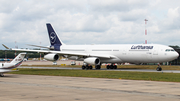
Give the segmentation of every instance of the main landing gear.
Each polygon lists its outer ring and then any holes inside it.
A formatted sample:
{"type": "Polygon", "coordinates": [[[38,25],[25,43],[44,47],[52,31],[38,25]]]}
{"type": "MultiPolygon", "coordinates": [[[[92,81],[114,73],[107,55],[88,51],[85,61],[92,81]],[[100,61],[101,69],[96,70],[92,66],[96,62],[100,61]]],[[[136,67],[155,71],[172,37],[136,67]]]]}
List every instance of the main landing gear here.
{"type": "Polygon", "coordinates": [[[106,68],[109,69],[117,69],[117,65],[111,64],[112,65],[107,65],[106,68]]]}
{"type": "MultiPolygon", "coordinates": [[[[89,70],[93,69],[93,66],[91,65],[82,65],[82,70],[83,70],[87,69],[85,70],[91,69],[89,70]]],[[[95,65],[95,69],[98,69],[96,70],[101,69],[101,65],[95,65]]]]}
{"type": "MultiPolygon", "coordinates": [[[[86,70],[84,69],[88,70],[88,69],[92,70],[93,68],[93,66],[91,65],[83,65],[82,68],[82,70],[86,70]]],[[[97,65],[96,64],[95,69],[101,69],[101,65],[97,65]]]]}
{"type": "Polygon", "coordinates": [[[92,69],[93,68],[92,65],[83,65],[82,67],[83,71],[85,69],[92,69]]]}
{"type": "Polygon", "coordinates": [[[3,77],[4,77],[4,74],[2,73],[0,73],[0,76],[3,77]]]}
{"type": "Polygon", "coordinates": [[[101,65],[97,65],[96,64],[95,69],[101,69],[101,65]]]}
{"type": "MultiPolygon", "coordinates": [[[[93,66],[91,65],[82,65],[82,70],[83,70],[87,69],[85,70],[91,69],[89,70],[93,69],[93,66]]],[[[112,65],[107,65],[106,68],[109,69],[117,69],[117,65],[111,64],[112,65]]],[[[95,65],[95,68],[96,70],[101,69],[101,65],[95,65]]]]}

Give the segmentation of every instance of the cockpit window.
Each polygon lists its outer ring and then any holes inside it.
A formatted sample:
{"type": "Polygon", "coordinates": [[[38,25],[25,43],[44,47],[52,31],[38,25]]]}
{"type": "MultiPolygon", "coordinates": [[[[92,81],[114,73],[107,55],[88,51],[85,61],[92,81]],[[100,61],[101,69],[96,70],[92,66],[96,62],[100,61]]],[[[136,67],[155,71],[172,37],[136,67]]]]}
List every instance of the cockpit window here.
{"type": "Polygon", "coordinates": [[[169,49],[164,50],[167,52],[171,50],[169,49]]]}
{"type": "Polygon", "coordinates": [[[167,49],[165,51],[167,52],[172,51],[176,51],[173,49],[167,49]]]}

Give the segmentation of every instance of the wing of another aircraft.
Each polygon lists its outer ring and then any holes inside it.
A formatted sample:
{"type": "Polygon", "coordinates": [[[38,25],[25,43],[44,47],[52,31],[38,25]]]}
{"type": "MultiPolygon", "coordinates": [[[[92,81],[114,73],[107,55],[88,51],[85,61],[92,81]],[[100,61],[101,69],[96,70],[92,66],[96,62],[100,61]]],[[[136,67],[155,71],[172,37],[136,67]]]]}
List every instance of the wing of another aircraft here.
{"type": "Polygon", "coordinates": [[[0,73],[6,73],[8,72],[19,71],[17,70],[5,69],[0,69],[0,73]]]}
{"type": "Polygon", "coordinates": [[[9,72],[12,70],[4,69],[0,69],[0,73],[4,73],[9,72]]]}
{"type": "Polygon", "coordinates": [[[18,70],[6,69],[0,69],[0,76],[3,77],[4,77],[4,74],[3,73],[13,72],[14,71],[18,71],[18,70]]]}

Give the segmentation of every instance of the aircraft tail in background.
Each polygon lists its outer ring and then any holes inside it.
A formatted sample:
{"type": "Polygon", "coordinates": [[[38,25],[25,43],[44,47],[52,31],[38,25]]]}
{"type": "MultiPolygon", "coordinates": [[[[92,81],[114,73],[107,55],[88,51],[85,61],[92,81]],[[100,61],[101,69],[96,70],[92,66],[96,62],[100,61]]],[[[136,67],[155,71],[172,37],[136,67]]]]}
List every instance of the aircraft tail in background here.
{"type": "Polygon", "coordinates": [[[16,63],[22,63],[23,60],[26,54],[27,53],[21,53],[13,59],[10,63],[18,64],[16,63]]]}

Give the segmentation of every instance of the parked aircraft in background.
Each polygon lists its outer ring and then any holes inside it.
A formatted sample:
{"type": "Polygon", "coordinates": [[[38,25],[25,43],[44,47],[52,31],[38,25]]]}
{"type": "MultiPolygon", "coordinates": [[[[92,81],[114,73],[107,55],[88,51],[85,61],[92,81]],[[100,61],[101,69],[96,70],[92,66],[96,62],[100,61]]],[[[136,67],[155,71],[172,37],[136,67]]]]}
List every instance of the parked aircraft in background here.
{"type": "Polygon", "coordinates": [[[21,53],[16,57],[9,63],[0,63],[0,76],[2,77],[5,75],[2,73],[11,72],[14,70],[11,70],[17,67],[22,63],[24,58],[26,54],[27,53],[21,53]]]}
{"type": "MultiPolygon", "coordinates": [[[[50,44],[52,44],[48,47],[35,45],[30,45],[32,46],[44,48],[48,48],[50,50],[38,50],[18,49],[10,49],[12,50],[21,51],[38,52],[43,53],[45,54],[44,58],[47,60],[52,61],[56,61],[58,60],[60,55],[70,59],[73,60],[80,60],[84,61],[84,66],[83,64],[82,69],[92,69],[92,65],[95,65],[95,69],[100,69],[102,63],[111,63],[111,65],[107,65],[107,69],[115,69],[118,67],[117,66],[113,64],[118,63],[125,63],[125,62],[138,64],[143,63],[158,63],[170,61],[175,59],[180,55],[172,48],[164,45],[154,44],[124,44],[104,45],[67,45],[62,42],[52,27],[51,24],[47,23],[47,28],[49,36],[50,44]]],[[[163,70],[162,69],[161,67],[157,67],[158,72],[159,71],[163,70]]],[[[8,49],[9,49],[6,45],[2,45],[8,49]]]]}
{"type": "Polygon", "coordinates": [[[11,59],[3,58],[4,59],[0,59],[0,61],[11,61],[11,59]]]}

